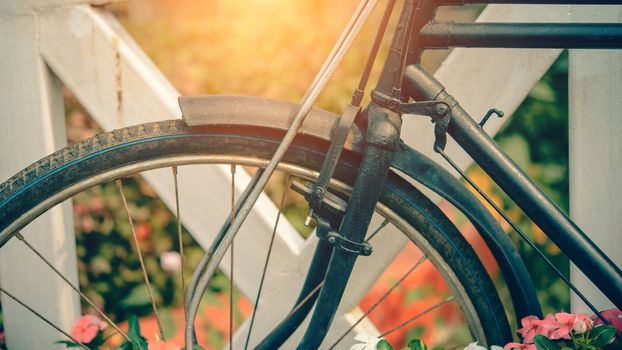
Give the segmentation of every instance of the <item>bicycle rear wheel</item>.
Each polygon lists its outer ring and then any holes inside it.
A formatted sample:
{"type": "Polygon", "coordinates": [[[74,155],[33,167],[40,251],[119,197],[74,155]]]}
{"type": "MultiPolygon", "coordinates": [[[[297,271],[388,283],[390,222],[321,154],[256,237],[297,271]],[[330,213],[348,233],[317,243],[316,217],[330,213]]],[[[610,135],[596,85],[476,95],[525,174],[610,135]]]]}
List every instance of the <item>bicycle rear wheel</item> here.
{"type": "MultiPolygon", "coordinates": [[[[203,164],[235,164],[260,168],[265,165],[280,142],[283,131],[256,126],[232,126],[188,127],[184,122],[176,120],[144,124],[103,134],[58,151],[25,169],[0,186],[0,247],[36,217],[66,199],[93,186],[140,172],[164,167],[203,164]]],[[[503,345],[512,338],[503,306],[490,279],[474,251],[447,217],[433,203],[397,174],[391,172],[376,211],[416,245],[443,278],[455,301],[456,307],[472,339],[448,340],[454,346],[462,345],[466,341],[476,340],[483,344],[503,345]]],[[[328,145],[326,141],[310,136],[298,136],[279,169],[302,179],[314,179],[321,166],[328,145]]],[[[331,183],[332,190],[346,195],[356,175],[359,153],[345,151],[335,173],[336,180],[331,183]]],[[[251,345],[259,342],[266,333],[283,318],[286,314],[270,315],[272,326],[253,331],[251,345]]],[[[333,333],[328,336],[323,346],[330,346],[341,334],[333,333]]],[[[381,325],[377,325],[381,333],[390,331],[381,325]]],[[[349,344],[340,343],[339,348],[349,348],[349,344]]],[[[383,239],[399,239],[387,236],[383,239]]],[[[249,299],[254,299],[254,295],[248,295],[249,299]]]]}

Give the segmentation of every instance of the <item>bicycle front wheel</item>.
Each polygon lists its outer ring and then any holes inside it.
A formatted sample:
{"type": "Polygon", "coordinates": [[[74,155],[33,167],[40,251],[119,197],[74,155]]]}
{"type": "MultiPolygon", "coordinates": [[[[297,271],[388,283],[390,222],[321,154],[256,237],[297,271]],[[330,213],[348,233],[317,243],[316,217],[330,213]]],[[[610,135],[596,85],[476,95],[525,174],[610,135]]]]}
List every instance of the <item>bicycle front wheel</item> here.
{"type": "MultiPolygon", "coordinates": [[[[184,122],[177,120],[144,124],[103,134],[70,146],[47,157],[25,169],[0,186],[0,247],[38,216],[64,200],[95,186],[131,175],[155,169],[176,166],[182,170],[191,165],[234,164],[258,168],[264,167],[280,142],[283,131],[259,126],[231,126],[189,127],[184,122]]],[[[402,236],[378,236],[369,241],[373,245],[382,246],[379,240],[406,239],[417,247],[417,256],[422,257],[442,277],[444,286],[439,289],[420,288],[412,298],[426,300],[417,293],[425,291],[434,297],[435,302],[414,312],[406,321],[413,321],[430,312],[432,323],[442,318],[438,312],[447,309],[451,319],[445,328],[433,335],[424,335],[439,345],[458,346],[474,341],[484,344],[502,345],[512,339],[503,305],[490,279],[474,251],[447,217],[427,198],[397,174],[390,173],[377,208],[378,221],[402,233],[402,236]]],[[[316,178],[328,146],[327,142],[311,136],[299,136],[278,168],[296,178],[312,180],[316,178]]],[[[354,152],[345,151],[335,173],[330,189],[346,198],[357,172],[357,166],[360,155],[354,152]]],[[[251,345],[256,344],[288,313],[263,314],[252,332],[251,345]]],[[[389,335],[397,330],[396,325],[404,324],[398,329],[414,329],[413,323],[390,319],[374,324],[380,333],[389,335]]],[[[328,335],[322,347],[331,347],[343,334],[343,327],[328,335]]],[[[249,327],[237,327],[239,333],[234,341],[243,344],[249,327]]],[[[356,307],[360,296],[350,299],[351,307],[356,307]]],[[[336,348],[349,348],[351,344],[341,341],[336,348]]],[[[256,248],[259,256],[265,256],[266,248],[256,248]]],[[[294,302],[282,301],[288,310],[294,302]]],[[[252,302],[255,298],[255,294],[247,296],[252,302]]],[[[256,291],[256,286],[245,290],[256,291]]],[[[351,280],[357,280],[356,271],[351,280]]],[[[300,335],[301,329],[291,339],[300,335]]]]}

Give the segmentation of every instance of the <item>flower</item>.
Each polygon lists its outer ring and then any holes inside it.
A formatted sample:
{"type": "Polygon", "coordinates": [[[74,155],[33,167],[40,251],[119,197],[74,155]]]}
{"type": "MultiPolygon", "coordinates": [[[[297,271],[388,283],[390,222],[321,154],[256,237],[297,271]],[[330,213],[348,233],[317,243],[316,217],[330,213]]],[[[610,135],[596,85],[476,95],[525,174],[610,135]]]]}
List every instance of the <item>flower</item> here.
{"type": "MultiPolygon", "coordinates": [[[[469,343],[463,350],[488,350],[485,346],[479,345],[478,342],[471,342],[473,343],[469,343]]],[[[499,346],[495,345],[490,346],[490,350],[503,350],[503,348],[499,346]]]]}
{"type": "Polygon", "coordinates": [[[521,321],[523,328],[519,329],[518,331],[523,338],[524,342],[528,344],[533,342],[534,338],[536,334],[540,334],[548,336],[552,330],[558,327],[558,323],[554,320],[552,315],[547,315],[544,320],[540,320],[535,316],[530,316],[524,317],[521,321]]]}
{"type": "Polygon", "coordinates": [[[486,347],[482,346],[483,345],[478,345],[478,342],[471,342],[473,343],[469,343],[463,350],[487,350],[486,347]]]}
{"type": "MultiPolygon", "coordinates": [[[[617,308],[613,308],[600,312],[603,316],[616,330],[616,332],[622,332],[622,312],[617,308]]],[[[601,325],[603,324],[602,320],[595,315],[590,319],[597,325],[601,325]]]]}
{"type": "Polygon", "coordinates": [[[156,339],[158,340],[153,341],[148,344],[148,350],[180,350],[181,348],[180,346],[171,341],[167,341],[156,339]]]}
{"type": "Polygon", "coordinates": [[[556,328],[552,331],[548,337],[551,339],[571,339],[570,332],[573,328],[575,323],[578,318],[577,314],[573,314],[562,312],[555,314],[555,319],[558,324],[556,328]]]}
{"type": "Polygon", "coordinates": [[[71,335],[79,342],[86,344],[90,343],[97,335],[99,331],[103,331],[107,326],[107,323],[101,320],[97,316],[89,315],[85,315],[76,320],[71,330],[71,335]]]}
{"type": "Polygon", "coordinates": [[[354,339],[360,343],[354,345],[349,349],[352,350],[376,350],[378,342],[382,339],[366,334],[362,333],[357,335],[356,335],[354,339]]]}
{"type": "Polygon", "coordinates": [[[504,348],[506,350],[512,349],[521,350],[536,350],[536,346],[533,344],[524,344],[513,342],[505,345],[504,348]]]}
{"type": "Polygon", "coordinates": [[[581,314],[576,314],[577,317],[574,323],[573,327],[573,331],[579,334],[583,334],[584,333],[592,328],[593,323],[591,319],[585,315],[581,314]]]}
{"type": "Polygon", "coordinates": [[[160,254],[160,264],[163,270],[169,272],[178,272],[182,270],[181,256],[178,252],[174,251],[170,251],[168,252],[164,252],[160,254]]]}

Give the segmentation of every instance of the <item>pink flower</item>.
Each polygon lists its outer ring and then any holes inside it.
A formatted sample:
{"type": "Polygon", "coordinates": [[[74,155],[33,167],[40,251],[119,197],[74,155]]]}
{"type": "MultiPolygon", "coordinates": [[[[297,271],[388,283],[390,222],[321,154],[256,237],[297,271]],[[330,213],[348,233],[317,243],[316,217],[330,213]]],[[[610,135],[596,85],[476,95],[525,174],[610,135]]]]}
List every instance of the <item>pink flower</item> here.
{"type": "Polygon", "coordinates": [[[521,350],[536,350],[536,346],[533,344],[524,344],[513,342],[505,345],[504,348],[506,350],[514,349],[521,350]]]}
{"type": "Polygon", "coordinates": [[[178,350],[182,349],[178,345],[171,341],[155,340],[157,341],[151,342],[148,345],[148,350],[178,350]]]}
{"type": "Polygon", "coordinates": [[[536,334],[541,334],[545,336],[549,336],[549,333],[558,326],[557,322],[553,319],[551,315],[547,315],[547,316],[544,320],[540,320],[535,316],[530,316],[524,317],[521,321],[523,328],[519,329],[518,331],[523,338],[524,342],[529,344],[532,343],[534,338],[536,334]]]}
{"type": "MultiPolygon", "coordinates": [[[[617,308],[613,308],[600,312],[610,324],[613,325],[617,332],[622,332],[622,312],[617,308]]],[[[595,315],[590,319],[597,325],[601,325],[604,323],[595,315]]]]}
{"type": "Polygon", "coordinates": [[[555,314],[555,319],[558,324],[557,328],[550,333],[549,338],[552,339],[570,339],[570,332],[573,328],[575,323],[579,315],[562,312],[555,314]]]}
{"type": "Polygon", "coordinates": [[[78,341],[82,343],[87,344],[91,342],[95,338],[99,332],[104,330],[107,326],[107,323],[101,320],[97,317],[92,315],[85,315],[76,320],[71,330],[71,335],[78,341]]]}

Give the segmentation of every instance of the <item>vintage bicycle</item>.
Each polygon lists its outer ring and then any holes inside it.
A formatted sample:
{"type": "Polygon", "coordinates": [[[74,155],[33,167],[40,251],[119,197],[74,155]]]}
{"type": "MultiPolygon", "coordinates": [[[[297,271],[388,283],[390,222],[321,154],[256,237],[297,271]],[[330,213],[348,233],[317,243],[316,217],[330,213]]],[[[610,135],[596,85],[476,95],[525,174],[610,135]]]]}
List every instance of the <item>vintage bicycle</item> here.
{"type": "MultiPolygon", "coordinates": [[[[621,24],[441,23],[433,21],[437,7],[470,3],[615,4],[620,1],[545,0],[539,1],[404,0],[383,71],[371,93],[371,104],[361,107],[371,70],[396,3],[388,0],[366,67],[349,103],[342,116],[313,108],[313,103],[338,65],[378,1],[362,1],[300,104],[254,97],[226,96],[204,96],[182,97],[179,102],[184,119],[138,125],[95,136],[47,156],[0,185],[0,247],[15,238],[36,251],[19,231],[52,207],[95,185],[116,181],[133,232],[132,217],[123,190],[123,177],[158,168],[172,168],[178,217],[180,212],[177,177],[179,166],[224,164],[257,168],[254,175],[205,254],[188,285],[186,296],[186,349],[192,349],[197,340],[193,328],[201,297],[271,175],[278,169],[295,179],[290,186],[309,201],[308,225],[314,224],[319,240],[298,297],[287,314],[275,321],[271,333],[252,334],[255,311],[244,335],[246,347],[272,349],[282,347],[294,332],[305,332],[298,349],[345,347],[342,341],[366,315],[362,315],[345,334],[331,334],[325,342],[358,256],[374,256],[374,239],[386,224],[398,229],[421,250],[422,257],[410,272],[429,259],[445,280],[452,293],[423,312],[427,313],[449,304],[457,304],[472,339],[484,344],[506,344],[512,337],[506,310],[481,262],[454,224],[412,182],[425,186],[461,210],[480,232],[496,261],[511,294],[512,318],[542,314],[530,276],[507,235],[480,201],[463,184],[437,164],[400,140],[402,114],[425,116],[433,121],[435,141],[431,146],[538,252],[538,248],[454,163],[444,150],[449,134],[608,297],[618,307],[622,308],[622,272],[518,167],[485,132],[484,125],[491,116],[503,114],[492,108],[478,124],[459,104],[442,85],[419,65],[423,50],[454,47],[543,48],[620,48],[622,44],[621,24]],[[370,223],[375,215],[382,217],[383,225],[370,231],[370,223]],[[308,317],[307,328],[298,330],[308,317]]],[[[562,273],[556,270],[543,253],[538,253],[598,316],[599,312],[562,273]]],[[[259,302],[266,270],[264,265],[254,310],[259,302]]],[[[19,297],[2,288],[0,291],[19,302],[19,297]]],[[[268,243],[270,252],[275,236],[268,243]]],[[[124,332],[107,319],[124,336],[124,332]]]]}

